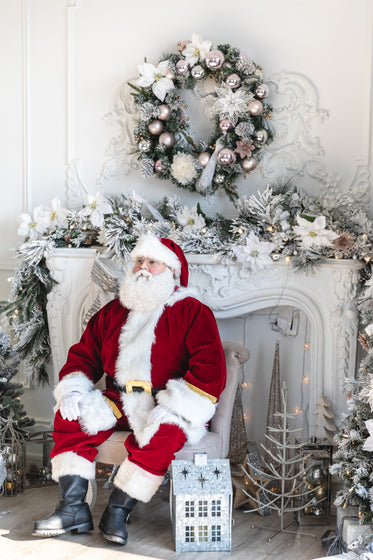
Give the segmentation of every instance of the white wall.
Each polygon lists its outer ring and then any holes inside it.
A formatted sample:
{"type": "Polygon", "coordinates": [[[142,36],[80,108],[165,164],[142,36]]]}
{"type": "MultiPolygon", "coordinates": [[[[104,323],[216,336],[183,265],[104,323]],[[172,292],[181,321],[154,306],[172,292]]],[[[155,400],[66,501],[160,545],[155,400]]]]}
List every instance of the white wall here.
{"type": "MultiPolygon", "coordinates": [[[[163,181],[141,179],[137,171],[111,178],[102,170],[108,161],[107,149],[112,138],[119,134],[119,126],[105,118],[121,85],[137,74],[137,67],[145,57],[155,63],[165,51],[175,51],[177,41],[188,39],[195,30],[215,43],[229,43],[240,48],[264,68],[264,77],[271,82],[282,70],[297,78],[296,91],[304,106],[300,113],[304,125],[310,117],[311,135],[319,137],[323,151],[316,158],[323,171],[321,181],[329,172],[341,190],[363,183],[370,189],[369,176],[371,169],[371,100],[372,0],[268,0],[262,3],[250,0],[203,2],[196,0],[182,3],[166,0],[161,4],[146,0],[140,3],[123,0],[0,0],[0,60],[1,76],[0,181],[2,197],[0,208],[0,298],[7,298],[9,286],[6,280],[12,274],[13,264],[10,251],[19,240],[16,234],[16,217],[22,211],[31,211],[34,206],[48,203],[55,195],[63,199],[70,198],[75,181],[67,178],[67,169],[78,172],[85,188],[95,193],[98,179],[106,192],[127,192],[130,186],[152,201],[176,192],[173,186],[163,181]],[[321,109],[329,112],[321,122],[317,120],[321,109]]],[[[260,170],[239,183],[240,194],[247,194],[289,171],[281,160],[275,159],[273,170],[266,178],[260,170]]],[[[50,392],[29,390],[24,397],[30,412],[42,419],[50,416],[50,392]]],[[[300,169],[307,160],[303,150],[296,159],[295,183],[315,192],[322,186],[306,165],[301,174],[300,169]]],[[[227,208],[224,197],[219,195],[210,201],[202,199],[202,205],[206,210],[227,208]]],[[[177,194],[188,202],[196,200],[195,196],[178,189],[177,194]]],[[[285,142],[278,138],[274,144],[286,153],[285,142]]],[[[274,95],[275,105],[284,98],[274,95]]]]}

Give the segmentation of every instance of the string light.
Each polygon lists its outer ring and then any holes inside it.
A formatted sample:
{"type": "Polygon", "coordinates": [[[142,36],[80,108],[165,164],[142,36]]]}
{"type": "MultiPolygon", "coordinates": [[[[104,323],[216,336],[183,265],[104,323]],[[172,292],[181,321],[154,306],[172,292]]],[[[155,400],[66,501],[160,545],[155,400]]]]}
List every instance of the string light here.
{"type": "Polygon", "coordinates": [[[294,414],[298,415],[299,414],[303,412],[301,408],[300,407],[296,407],[294,410],[294,414]]]}
{"type": "Polygon", "coordinates": [[[310,348],[310,343],[308,342],[307,341],[304,345],[304,349],[307,350],[311,349],[310,348]]]}
{"type": "Polygon", "coordinates": [[[310,383],[310,377],[308,376],[304,376],[303,379],[303,383],[307,385],[310,383]]]}
{"type": "Polygon", "coordinates": [[[290,262],[291,261],[291,257],[290,256],[286,256],[285,259],[286,262],[290,262]]]}

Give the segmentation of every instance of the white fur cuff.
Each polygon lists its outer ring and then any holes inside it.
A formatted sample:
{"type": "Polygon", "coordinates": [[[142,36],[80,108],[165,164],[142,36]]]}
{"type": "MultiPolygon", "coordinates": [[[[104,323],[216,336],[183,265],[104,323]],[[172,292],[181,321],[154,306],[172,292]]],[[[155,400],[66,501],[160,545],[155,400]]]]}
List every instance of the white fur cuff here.
{"type": "Polygon", "coordinates": [[[108,430],[112,428],[116,425],[117,420],[111,408],[101,392],[97,389],[84,395],[79,405],[80,407],[80,413],[79,422],[84,432],[88,433],[90,435],[95,435],[100,431],[108,430]]]}
{"type": "Polygon", "coordinates": [[[65,452],[55,456],[51,459],[52,471],[52,479],[58,483],[59,477],[70,475],[78,475],[86,479],[91,480],[95,480],[95,470],[96,466],[95,462],[91,462],[73,452],[65,452]]]}
{"type": "Polygon", "coordinates": [[[64,395],[68,393],[73,391],[77,391],[83,394],[87,393],[93,390],[94,384],[84,373],[80,372],[74,372],[63,377],[59,383],[56,386],[54,390],[54,397],[56,401],[55,411],[59,409],[61,400],[64,395]]]}
{"type": "Polygon", "coordinates": [[[202,396],[188,387],[184,380],[169,380],[165,390],[160,391],[156,397],[158,402],[168,409],[186,420],[192,429],[203,427],[213,416],[215,412],[215,405],[206,397],[202,396]]]}
{"type": "Polygon", "coordinates": [[[141,501],[145,503],[149,502],[158,489],[162,482],[164,477],[151,474],[128,460],[127,458],[126,460],[122,463],[114,480],[114,485],[133,498],[141,501]]]}

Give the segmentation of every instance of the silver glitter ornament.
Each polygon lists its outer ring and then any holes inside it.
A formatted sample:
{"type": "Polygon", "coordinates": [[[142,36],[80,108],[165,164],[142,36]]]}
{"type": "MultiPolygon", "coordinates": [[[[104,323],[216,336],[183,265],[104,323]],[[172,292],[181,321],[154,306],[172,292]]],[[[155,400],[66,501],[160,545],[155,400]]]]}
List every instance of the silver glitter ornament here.
{"type": "Polygon", "coordinates": [[[139,145],[139,150],[143,153],[147,153],[150,151],[151,151],[152,144],[150,140],[146,139],[140,141],[138,147],[139,145]]]}
{"type": "Polygon", "coordinates": [[[157,173],[161,173],[164,172],[165,169],[163,164],[161,160],[157,160],[154,165],[154,168],[157,173]]]}
{"type": "Polygon", "coordinates": [[[194,66],[191,71],[191,74],[194,79],[199,80],[203,79],[205,76],[205,71],[202,66],[198,65],[196,66],[194,66]]]}
{"type": "Polygon", "coordinates": [[[160,120],[156,119],[149,124],[148,127],[149,132],[154,135],[158,135],[162,133],[163,129],[163,122],[160,120]]]}
{"type": "Polygon", "coordinates": [[[174,144],[175,140],[173,134],[166,132],[165,132],[161,134],[159,138],[159,143],[167,147],[167,148],[171,148],[174,144]]]}
{"type": "Polygon", "coordinates": [[[211,51],[206,54],[205,61],[206,66],[212,71],[220,69],[225,61],[225,59],[224,55],[221,51],[217,50],[213,51],[211,51]]]}
{"type": "Polygon", "coordinates": [[[216,174],[213,179],[216,184],[221,184],[225,182],[225,175],[223,174],[216,174]]]}

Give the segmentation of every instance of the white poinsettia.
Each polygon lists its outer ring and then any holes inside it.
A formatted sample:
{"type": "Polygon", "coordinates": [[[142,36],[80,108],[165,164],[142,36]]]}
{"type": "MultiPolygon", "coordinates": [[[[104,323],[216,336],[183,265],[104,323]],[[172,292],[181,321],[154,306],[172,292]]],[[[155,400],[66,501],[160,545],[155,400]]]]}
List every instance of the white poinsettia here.
{"type": "Polygon", "coordinates": [[[166,77],[167,72],[169,71],[168,62],[167,60],[160,62],[157,67],[149,63],[145,63],[137,67],[141,76],[136,83],[142,87],[147,87],[152,86],[152,90],[155,96],[163,102],[168,92],[174,88],[174,84],[171,78],[166,77]]]}
{"type": "Polygon", "coordinates": [[[215,88],[215,92],[217,96],[217,99],[214,103],[212,109],[214,113],[219,115],[222,117],[228,117],[233,123],[237,118],[238,116],[246,114],[249,112],[248,107],[248,103],[254,98],[253,94],[246,92],[242,87],[234,91],[225,84],[224,84],[219,88],[215,88]]]}
{"type": "Polygon", "coordinates": [[[273,264],[272,258],[269,256],[275,247],[275,243],[261,241],[255,234],[254,232],[251,232],[246,240],[246,246],[240,245],[232,248],[238,262],[245,266],[250,268],[254,272],[261,270],[273,264]]]}
{"type": "Polygon", "coordinates": [[[51,200],[50,205],[50,225],[53,227],[67,227],[68,223],[67,218],[69,214],[69,210],[63,207],[59,198],[56,197],[51,200]]]}
{"type": "Polygon", "coordinates": [[[339,237],[337,234],[330,230],[326,229],[326,220],[325,216],[319,216],[312,222],[299,216],[296,217],[298,225],[293,227],[294,233],[301,238],[302,245],[306,248],[319,247],[332,247],[332,241],[339,237]]]}
{"type": "Polygon", "coordinates": [[[111,206],[105,199],[103,195],[99,191],[94,195],[86,194],[85,201],[86,205],[79,213],[80,216],[85,217],[89,217],[91,223],[93,227],[102,227],[104,220],[104,215],[113,213],[113,210],[111,206]]]}
{"type": "Polygon", "coordinates": [[[195,160],[191,155],[180,152],[173,157],[173,162],[171,165],[170,170],[173,177],[182,185],[186,185],[190,182],[197,177],[197,172],[195,166],[195,160]]]}
{"type": "Polygon", "coordinates": [[[182,52],[183,55],[190,66],[194,65],[199,61],[205,59],[206,55],[210,50],[213,42],[207,40],[203,40],[201,36],[195,33],[193,33],[190,41],[182,52]]]}
{"type": "Polygon", "coordinates": [[[203,216],[199,215],[197,209],[197,205],[195,205],[191,208],[186,207],[188,206],[184,206],[181,212],[177,213],[176,217],[179,224],[183,226],[185,231],[196,228],[200,229],[204,227],[206,224],[203,216]]]}
{"type": "Polygon", "coordinates": [[[48,213],[43,206],[37,206],[33,211],[32,218],[29,214],[25,213],[20,214],[17,220],[19,224],[18,230],[17,231],[18,235],[28,238],[30,240],[37,240],[47,231],[50,224],[50,219],[48,213]]]}

